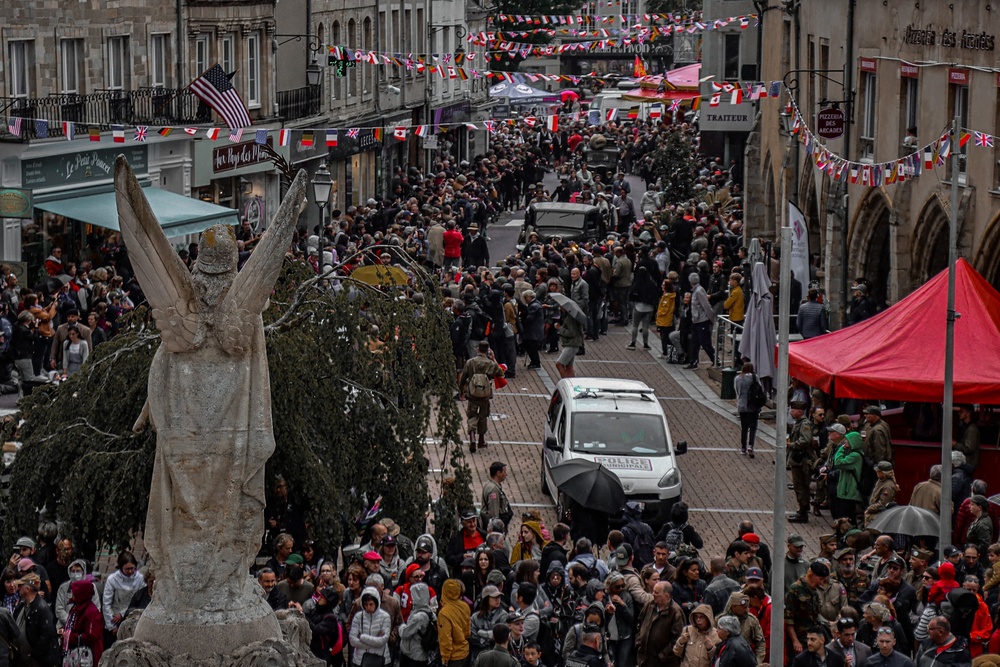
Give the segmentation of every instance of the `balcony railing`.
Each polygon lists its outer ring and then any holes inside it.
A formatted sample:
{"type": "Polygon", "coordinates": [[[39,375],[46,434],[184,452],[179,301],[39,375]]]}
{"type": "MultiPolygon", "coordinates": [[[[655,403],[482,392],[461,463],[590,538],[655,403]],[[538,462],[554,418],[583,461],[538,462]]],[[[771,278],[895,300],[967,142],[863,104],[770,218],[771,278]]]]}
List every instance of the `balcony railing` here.
{"type": "Polygon", "coordinates": [[[285,120],[292,120],[321,114],[322,108],[321,86],[311,86],[307,86],[291,90],[277,92],[279,116],[285,120]]]}
{"type": "Polygon", "coordinates": [[[22,126],[22,139],[37,138],[35,120],[48,120],[48,136],[64,136],[62,122],[72,122],[79,125],[76,129],[77,134],[85,132],[87,126],[96,126],[109,131],[111,124],[162,126],[189,124],[206,124],[212,122],[211,110],[195,96],[187,90],[145,88],[131,91],[108,90],[86,95],[70,94],[51,95],[43,98],[0,98],[0,109],[6,109],[2,115],[26,119],[22,126]]]}

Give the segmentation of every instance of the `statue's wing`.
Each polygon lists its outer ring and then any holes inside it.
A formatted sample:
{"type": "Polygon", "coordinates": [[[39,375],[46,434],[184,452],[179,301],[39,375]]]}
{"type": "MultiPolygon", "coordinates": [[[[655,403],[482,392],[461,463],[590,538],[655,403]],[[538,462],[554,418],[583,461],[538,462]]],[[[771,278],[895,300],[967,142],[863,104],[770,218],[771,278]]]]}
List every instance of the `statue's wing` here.
{"type": "MultiPolygon", "coordinates": [[[[227,327],[231,329],[237,322],[228,321],[233,317],[243,321],[244,317],[261,315],[281,270],[281,265],[285,258],[285,252],[292,241],[292,235],[306,196],[306,172],[301,170],[296,175],[270,225],[234,281],[221,306],[221,312],[227,327]]],[[[216,328],[222,324],[216,315],[216,328]]]]}
{"type": "Polygon", "coordinates": [[[192,349],[198,322],[197,305],[188,270],[165,236],[131,168],[123,155],[118,155],[115,166],[115,186],[120,229],[129,253],[131,263],[162,335],[162,343],[170,352],[181,352],[192,349]]]}

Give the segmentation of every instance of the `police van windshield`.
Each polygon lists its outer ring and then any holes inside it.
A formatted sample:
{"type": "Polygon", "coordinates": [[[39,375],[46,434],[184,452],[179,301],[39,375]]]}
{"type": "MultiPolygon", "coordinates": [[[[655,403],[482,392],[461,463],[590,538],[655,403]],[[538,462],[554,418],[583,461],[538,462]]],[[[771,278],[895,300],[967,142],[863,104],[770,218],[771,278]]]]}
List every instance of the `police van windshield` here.
{"type": "Polygon", "coordinates": [[[662,418],[656,415],[630,414],[615,412],[579,412],[573,416],[573,440],[571,444],[571,451],[596,455],[630,455],[661,456],[667,454],[667,439],[662,418]]]}

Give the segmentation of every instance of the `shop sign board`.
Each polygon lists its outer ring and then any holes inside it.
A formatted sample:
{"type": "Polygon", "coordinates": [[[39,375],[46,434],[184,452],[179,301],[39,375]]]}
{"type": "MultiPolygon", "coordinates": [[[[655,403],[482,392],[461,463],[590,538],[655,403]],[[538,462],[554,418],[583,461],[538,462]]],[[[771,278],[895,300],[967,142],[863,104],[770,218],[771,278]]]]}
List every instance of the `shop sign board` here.
{"type": "Polygon", "coordinates": [[[103,181],[111,181],[114,177],[114,161],[119,154],[124,154],[136,175],[145,175],[148,169],[147,146],[123,146],[106,149],[82,150],[59,155],[33,158],[22,160],[22,187],[36,190],[80,184],[91,184],[103,181]]]}
{"type": "Polygon", "coordinates": [[[32,191],[28,190],[16,188],[0,188],[0,218],[28,218],[32,217],[32,191]]]}

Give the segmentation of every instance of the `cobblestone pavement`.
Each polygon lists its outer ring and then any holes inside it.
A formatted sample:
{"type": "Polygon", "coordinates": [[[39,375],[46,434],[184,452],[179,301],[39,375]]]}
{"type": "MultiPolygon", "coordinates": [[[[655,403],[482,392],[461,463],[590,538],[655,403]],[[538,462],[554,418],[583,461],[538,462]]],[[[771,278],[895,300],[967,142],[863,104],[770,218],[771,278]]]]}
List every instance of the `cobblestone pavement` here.
{"type": "MultiPolygon", "coordinates": [[[[762,422],[754,460],[741,456],[739,449],[739,424],[733,401],[719,400],[717,390],[710,386],[705,369],[693,372],[657,359],[658,340],[650,339],[651,351],[625,349],[630,339],[624,327],[610,326],[609,335],[596,342],[587,341],[586,355],[575,360],[577,376],[622,377],[641,380],[655,389],[667,416],[674,441],[687,440],[690,452],[678,458],[683,480],[683,498],[691,507],[691,522],[705,538],[705,555],[720,555],[735,536],[736,523],[745,518],[755,521],[757,530],[769,543],[773,534],[774,428],[762,422]]],[[[555,368],[555,355],[543,355],[543,372],[528,371],[522,367],[493,401],[487,449],[467,456],[473,473],[475,496],[478,500],[491,461],[507,461],[510,471],[505,487],[517,515],[530,509],[539,511],[548,527],[555,524],[554,503],[541,491],[541,449],[545,411],[558,374],[555,368]]],[[[808,525],[788,525],[787,532],[799,532],[807,539],[807,554],[818,551],[818,536],[829,529],[829,516],[822,519],[813,517],[808,525]]],[[[434,494],[441,466],[441,448],[429,447],[434,494]]],[[[787,511],[793,511],[791,491],[786,493],[787,511]]]]}

